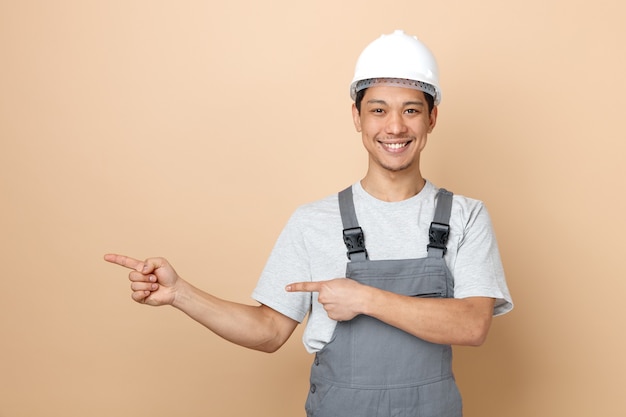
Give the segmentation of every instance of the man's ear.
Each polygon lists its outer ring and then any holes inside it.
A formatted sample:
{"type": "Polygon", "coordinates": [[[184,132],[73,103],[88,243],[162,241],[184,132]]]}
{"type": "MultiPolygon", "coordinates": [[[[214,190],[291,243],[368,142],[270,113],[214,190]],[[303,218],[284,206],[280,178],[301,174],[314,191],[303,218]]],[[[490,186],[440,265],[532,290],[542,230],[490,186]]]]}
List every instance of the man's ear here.
{"type": "Polygon", "coordinates": [[[357,108],[355,103],[353,103],[352,106],[352,111],[353,121],[355,128],[357,132],[361,132],[361,125],[360,114],[357,108]]]}
{"type": "Polygon", "coordinates": [[[433,109],[430,114],[429,119],[429,128],[428,133],[431,133],[433,130],[435,128],[438,114],[438,107],[434,105],[433,109]]]}

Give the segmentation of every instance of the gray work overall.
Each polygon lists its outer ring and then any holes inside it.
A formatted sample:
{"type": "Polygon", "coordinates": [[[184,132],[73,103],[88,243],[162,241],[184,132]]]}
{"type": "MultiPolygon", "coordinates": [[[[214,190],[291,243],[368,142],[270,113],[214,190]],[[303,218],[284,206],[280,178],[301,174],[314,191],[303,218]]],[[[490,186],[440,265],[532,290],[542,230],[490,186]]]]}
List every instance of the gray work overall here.
{"type": "MultiPolygon", "coordinates": [[[[349,321],[338,322],[332,340],[317,353],[311,367],[310,390],[305,406],[308,417],[458,417],[462,415],[461,398],[453,376],[451,346],[427,342],[369,316],[360,315],[349,321]]],[[[348,259],[346,276],[363,284],[399,294],[417,297],[453,298],[453,278],[443,259],[449,228],[452,193],[441,189],[438,194],[435,215],[429,231],[428,257],[418,259],[388,260],[369,261],[362,231],[357,222],[352,196],[353,191],[349,188],[339,193],[339,202],[344,228],[344,240],[348,249],[348,259]]]]}

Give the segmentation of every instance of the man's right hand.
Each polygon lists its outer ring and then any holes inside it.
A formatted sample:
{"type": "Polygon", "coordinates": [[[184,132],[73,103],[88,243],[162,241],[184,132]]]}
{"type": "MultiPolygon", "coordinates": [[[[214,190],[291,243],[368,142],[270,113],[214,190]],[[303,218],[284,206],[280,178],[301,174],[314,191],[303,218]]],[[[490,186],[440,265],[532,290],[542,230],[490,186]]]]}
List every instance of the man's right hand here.
{"type": "Polygon", "coordinates": [[[142,261],[122,255],[114,254],[107,254],[103,257],[105,261],[119,265],[132,270],[129,274],[129,278],[131,282],[132,297],[135,302],[156,306],[174,303],[177,286],[182,280],[170,264],[163,258],[150,258],[142,261]]]}

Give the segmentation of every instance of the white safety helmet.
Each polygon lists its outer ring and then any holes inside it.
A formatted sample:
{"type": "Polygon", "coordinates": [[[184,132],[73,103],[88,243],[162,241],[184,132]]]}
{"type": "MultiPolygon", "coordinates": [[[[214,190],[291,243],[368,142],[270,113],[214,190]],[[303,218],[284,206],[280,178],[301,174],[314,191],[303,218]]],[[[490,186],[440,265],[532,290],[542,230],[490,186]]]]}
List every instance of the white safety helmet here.
{"type": "Polygon", "coordinates": [[[433,96],[435,106],[441,102],[441,90],[439,84],[439,73],[437,64],[434,56],[428,48],[416,37],[407,35],[401,30],[395,30],[393,33],[381,36],[369,44],[362,52],[357,61],[354,77],[350,87],[350,95],[354,101],[358,92],[373,85],[382,84],[417,89],[433,96]]]}

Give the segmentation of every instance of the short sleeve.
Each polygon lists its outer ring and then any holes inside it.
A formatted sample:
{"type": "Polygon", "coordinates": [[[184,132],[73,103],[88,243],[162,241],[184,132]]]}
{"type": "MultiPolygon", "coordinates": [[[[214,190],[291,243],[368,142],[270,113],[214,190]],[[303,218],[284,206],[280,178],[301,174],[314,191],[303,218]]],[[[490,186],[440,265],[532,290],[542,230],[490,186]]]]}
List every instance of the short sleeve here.
{"type": "Polygon", "coordinates": [[[506,313],[514,307],[508,289],[497,243],[490,217],[486,208],[480,201],[468,208],[460,217],[466,219],[463,229],[463,233],[460,239],[452,272],[455,280],[455,298],[463,298],[480,296],[495,298],[494,316],[506,313]]]}
{"type": "Polygon", "coordinates": [[[298,292],[290,293],[285,290],[286,284],[302,281],[311,281],[311,276],[309,262],[301,230],[301,212],[296,210],[287,223],[277,240],[252,295],[255,300],[301,323],[309,311],[311,304],[311,293],[305,292],[298,292]]]}

